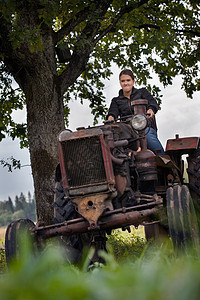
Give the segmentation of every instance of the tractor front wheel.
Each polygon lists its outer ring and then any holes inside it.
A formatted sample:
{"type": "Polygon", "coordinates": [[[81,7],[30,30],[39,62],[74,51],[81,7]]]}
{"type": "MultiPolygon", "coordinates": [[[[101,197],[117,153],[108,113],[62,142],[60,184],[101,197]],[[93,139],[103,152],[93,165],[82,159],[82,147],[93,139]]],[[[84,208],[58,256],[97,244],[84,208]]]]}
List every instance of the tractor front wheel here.
{"type": "MultiPolygon", "coordinates": [[[[97,232],[90,232],[83,234],[75,234],[69,237],[65,236],[59,236],[58,239],[61,247],[65,249],[66,259],[73,263],[77,263],[81,260],[83,253],[83,248],[94,248],[94,253],[91,259],[91,264],[97,262],[104,263],[104,261],[98,254],[99,250],[103,250],[106,251],[106,240],[107,240],[105,232],[97,230],[97,232]]],[[[54,223],[59,223],[63,222],[67,220],[75,219],[80,217],[77,212],[71,200],[66,198],[64,190],[61,181],[57,181],[55,185],[55,189],[54,202],[53,207],[54,205],[54,223]]]]}
{"type": "MultiPolygon", "coordinates": [[[[74,206],[70,200],[65,198],[65,194],[61,181],[57,181],[55,185],[54,193],[54,204],[53,202],[54,210],[54,222],[55,224],[65,222],[63,221],[74,219],[79,217],[76,211],[74,206]]],[[[76,263],[80,260],[82,255],[83,245],[82,239],[80,233],[69,237],[63,236],[58,237],[58,240],[60,244],[60,246],[64,248],[66,252],[66,256],[67,260],[70,260],[70,262],[76,263]]]]}

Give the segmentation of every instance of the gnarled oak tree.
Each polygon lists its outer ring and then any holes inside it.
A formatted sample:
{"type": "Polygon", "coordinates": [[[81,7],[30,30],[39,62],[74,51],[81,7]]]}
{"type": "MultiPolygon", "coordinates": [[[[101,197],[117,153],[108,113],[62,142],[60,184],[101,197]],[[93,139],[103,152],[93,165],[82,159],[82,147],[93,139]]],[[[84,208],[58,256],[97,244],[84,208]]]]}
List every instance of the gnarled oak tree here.
{"type": "MultiPolygon", "coordinates": [[[[58,162],[57,151],[57,135],[64,128],[68,110],[67,104],[72,93],[82,100],[86,98],[90,100],[90,106],[96,120],[98,116],[105,114],[105,108],[102,79],[107,78],[111,75],[111,66],[113,62],[122,68],[127,67],[132,68],[138,78],[139,83],[147,84],[147,80],[150,76],[150,70],[154,70],[159,76],[161,82],[165,85],[172,83],[172,78],[179,73],[183,75],[183,86],[188,96],[192,97],[192,93],[200,88],[198,79],[200,50],[199,1],[191,0],[163,0],[159,1],[151,0],[48,0],[0,0],[0,61],[1,67],[0,84],[1,92],[0,107],[2,116],[0,126],[0,139],[4,138],[7,133],[13,137],[20,137],[22,141],[26,131],[26,124],[15,124],[10,113],[16,109],[21,109],[25,104],[27,109],[27,132],[36,197],[38,217],[49,223],[52,218],[52,209],[54,178],[54,171],[58,162]],[[11,82],[13,77],[20,88],[15,89],[11,82]]],[[[153,94],[158,97],[159,90],[155,87],[150,87],[153,94]]]]}

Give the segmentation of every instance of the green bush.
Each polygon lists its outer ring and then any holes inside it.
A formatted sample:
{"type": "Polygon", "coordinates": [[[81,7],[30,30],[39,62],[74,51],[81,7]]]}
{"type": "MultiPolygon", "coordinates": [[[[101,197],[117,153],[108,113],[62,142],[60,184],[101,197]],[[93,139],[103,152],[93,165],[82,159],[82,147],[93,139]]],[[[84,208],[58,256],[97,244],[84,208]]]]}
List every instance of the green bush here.
{"type": "Polygon", "coordinates": [[[5,272],[7,268],[6,260],[5,255],[5,250],[0,248],[0,274],[6,273],[5,272]]]}
{"type": "Polygon", "coordinates": [[[27,218],[26,217],[25,213],[23,209],[19,209],[21,210],[17,210],[17,211],[13,213],[13,220],[23,219],[27,218]]]}
{"type": "Polygon", "coordinates": [[[19,197],[17,196],[16,195],[15,200],[14,204],[9,196],[8,200],[0,201],[0,226],[5,226],[15,220],[22,218],[27,218],[33,220],[31,221],[36,221],[36,208],[35,201],[34,197],[33,200],[29,191],[28,196],[28,201],[22,192],[19,197]]]}
{"type": "Polygon", "coordinates": [[[128,233],[119,229],[114,231],[113,231],[111,235],[108,236],[108,239],[107,246],[109,249],[113,254],[116,260],[120,262],[126,259],[130,259],[132,260],[140,256],[146,244],[146,240],[143,238],[139,236],[135,235],[135,233],[131,232],[132,233],[128,233]]]}
{"type": "Polygon", "coordinates": [[[4,212],[0,212],[0,226],[4,226],[11,222],[12,222],[13,218],[13,214],[11,212],[3,211],[4,212]]]}

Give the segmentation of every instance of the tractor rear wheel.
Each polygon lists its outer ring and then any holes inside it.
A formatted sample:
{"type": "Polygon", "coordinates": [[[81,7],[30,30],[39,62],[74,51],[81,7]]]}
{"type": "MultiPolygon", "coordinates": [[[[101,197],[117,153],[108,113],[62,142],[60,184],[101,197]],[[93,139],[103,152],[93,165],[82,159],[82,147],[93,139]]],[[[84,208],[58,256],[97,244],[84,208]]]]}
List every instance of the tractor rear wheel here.
{"type": "Polygon", "coordinates": [[[167,212],[168,216],[169,230],[172,241],[175,248],[183,249],[184,250],[188,248],[194,248],[199,249],[199,233],[197,219],[194,207],[190,193],[188,187],[185,185],[181,186],[177,185],[176,186],[168,188],[166,197],[167,201],[167,212]]]}
{"type": "Polygon", "coordinates": [[[200,207],[200,149],[200,148],[198,148],[190,154],[189,155],[187,158],[188,166],[187,171],[189,180],[189,184],[188,185],[190,189],[192,196],[196,198],[195,199],[199,200],[199,201],[197,201],[200,207]]]}
{"type": "Polygon", "coordinates": [[[20,219],[18,220],[13,222],[8,225],[5,236],[5,248],[6,260],[8,264],[9,264],[11,260],[16,258],[20,258],[22,245],[21,246],[22,239],[23,237],[23,243],[30,243],[31,240],[32,251],[33,249],[34,251],[36,247],[37,248],[32,236],[31,231],[35,226],[35,225],[31,220],[27,219],[20,219]]]}

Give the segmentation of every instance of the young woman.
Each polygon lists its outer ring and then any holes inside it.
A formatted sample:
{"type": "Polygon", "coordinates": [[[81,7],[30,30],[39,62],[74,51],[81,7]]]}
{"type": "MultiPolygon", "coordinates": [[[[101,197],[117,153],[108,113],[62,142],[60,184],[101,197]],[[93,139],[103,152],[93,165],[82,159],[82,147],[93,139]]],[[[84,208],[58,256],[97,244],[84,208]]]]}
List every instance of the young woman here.
{"type": "Polygon", "coordinates": [[[133,72],[129,69],[125,69],[120,72],[119,78],[120,84],[122,89],[119,92],[118,97],[113,98],[108,112],[107,119],[112,120],[116,119],[119,115],[120,117],[127,116],[133,113],[133,104],[134,100],[140,99],[144,99],[148,100],[147,113],[149,118],[151,122],[151,127],[146,129],[147,134],[146,139],[147,137],[147,146],[150,150],[159,155],[164,155],[164,150],[157,136],[157,128],[156,124],[155,115],[158,109],[158,105],[156,101],[146,88],[136,89],[134,86],[135,80],[133,72]]]}

